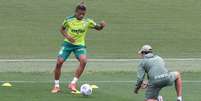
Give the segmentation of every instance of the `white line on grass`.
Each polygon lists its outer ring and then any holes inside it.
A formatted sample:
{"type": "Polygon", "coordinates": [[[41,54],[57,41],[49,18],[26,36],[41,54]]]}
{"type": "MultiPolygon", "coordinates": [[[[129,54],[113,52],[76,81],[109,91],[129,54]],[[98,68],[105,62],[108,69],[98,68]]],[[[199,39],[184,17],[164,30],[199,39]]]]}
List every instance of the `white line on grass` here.
{"type": "MultiPolygon", "coordinates": [[[[0,59],[0,62],[54,62],[57,60],[55,59],[0,59]]],[[[138,61],[141,59],[88,59],[88,61],[97,62],[117,62],[132,61],[138,61]]],[[[170,60],[175,61],[201,61],[201,58],[165,58],[165,60],[169,60],[172,61],[170,60]]],[[[67,61],[78,61],[75,59],[70,59],[67,61]]]]}
{"type": "MultiPolygon", "coordinates": [[[[112,81],[109,80],[107,81],[80,81],[78,82],[84,83],[88,82],[89,83],[135,83],[136,80],[132,81],[114,81],[110,80],[112,81]]],[[[13,83],[51,83],[54,81],[20,81],[13,80],[9,81],[0,81],[0,83],[8,82],[13,83]]],[[[191,80],[184,80],[183,83],[201,83],[201,80],[195,80],[197,81],[191,80]]],[[[59,81],[62,83],[71,82],[69,81],[59,81]]]]}

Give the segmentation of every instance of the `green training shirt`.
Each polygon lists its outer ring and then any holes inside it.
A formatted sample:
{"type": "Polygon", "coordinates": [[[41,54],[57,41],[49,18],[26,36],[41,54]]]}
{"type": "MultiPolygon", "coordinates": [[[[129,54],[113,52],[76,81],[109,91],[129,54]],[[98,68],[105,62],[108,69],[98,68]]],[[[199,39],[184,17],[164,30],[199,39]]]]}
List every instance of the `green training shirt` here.
{"type": "MultiPolygon", "coordinates": [[[[71,44],[77,45],[81,45],[85,46],[85,39],[86,33],[88,30],[89,29],[93,29],[96,25],[96,24],[93,20],[86,18],[85,20],[85,18],[81,20],[79,20],[74,16],[70,16],[68,17],[64,20],[62,25],[66,28],[67,33],[75,39],[75,42],[71,44]]],[[[64,39],[64,41],[71,43],[68,39],[64,39]]]]}

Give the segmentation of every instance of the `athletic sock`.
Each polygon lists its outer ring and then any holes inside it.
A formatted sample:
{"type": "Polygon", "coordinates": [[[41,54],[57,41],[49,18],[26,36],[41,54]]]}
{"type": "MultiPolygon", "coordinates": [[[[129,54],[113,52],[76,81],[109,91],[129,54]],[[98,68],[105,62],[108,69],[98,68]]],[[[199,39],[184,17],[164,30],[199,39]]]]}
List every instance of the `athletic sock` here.
{"type": "Polygon", "coordinates": [[[76,83],[78,80],[77,76],[76,78],[75,76],[71,82],[72,83],[76,83]]]}
{"type": "Polygon", "coordinates": [[[59,80],[55,80],[55,87],[59,87],[59,80]]]}

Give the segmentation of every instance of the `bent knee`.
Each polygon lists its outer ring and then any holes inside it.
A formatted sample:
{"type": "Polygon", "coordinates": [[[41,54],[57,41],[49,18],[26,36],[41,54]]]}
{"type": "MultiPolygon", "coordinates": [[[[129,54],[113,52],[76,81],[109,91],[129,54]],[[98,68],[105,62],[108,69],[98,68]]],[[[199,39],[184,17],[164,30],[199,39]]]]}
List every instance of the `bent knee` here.
{"type": "Polygon", "coordinates": [[[81,55],[79,58],[80,63],[85,64],[87,64],[87,59],[86,55],[81,55]]]}
{"type": "Polygon", "coordinates": [[[176,76],[177,79],[181,78],[181,73],[177,71],[175,72],[176,76]]]}
{"type": "Polygon", "coordinates": [[[60,65],[62,65],[64,63],[64,59],[62,58],[58,58],[57,60],[57,64],[60,65]]]}
{"type": "Polygon", "coordinates": [[[80,63],[86,65],[87,63],[87,59],[82,59],[81,58],[80,63]]]}

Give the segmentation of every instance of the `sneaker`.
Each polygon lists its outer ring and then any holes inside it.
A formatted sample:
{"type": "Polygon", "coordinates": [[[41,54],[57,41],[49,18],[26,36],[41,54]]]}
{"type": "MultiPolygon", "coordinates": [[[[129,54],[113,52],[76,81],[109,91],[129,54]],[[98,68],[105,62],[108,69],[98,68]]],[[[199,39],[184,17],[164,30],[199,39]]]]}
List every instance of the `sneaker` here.
{"type": "Polygon", "coordinates": [[[163,101],[163,98],[160,94],[157,99],[159,99],[156,101],[163,101]]]}
{"type": "Polygon", "coordinates": [[[77,92],[75,91],[77,91],[76,86],[77,88],[77,84],[75,83],[71,83],[68,85],[68,89],[71,91],[77,92]]]}
{"type": "Polygon", "coordinates": [[[181,98],[177,98],[177,101],[183,101],[183,99],[181,98]]]}
{"type": "Polygon", "coordinates": [[[59,87],[53,87],[51,91],[51,93],[57,93],[61,91],[59,87]]]}
{"type": "Polygon", "coordinates": [[[81,92],[77,90],[75,91],[71,91],[71,94],[77,95],[82,93],[81,92]]]}

